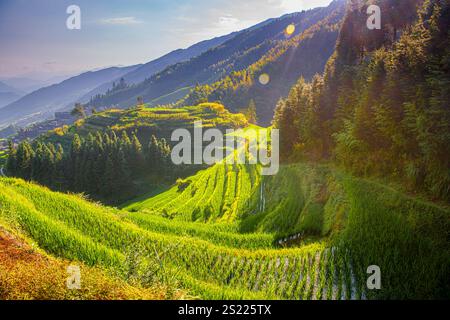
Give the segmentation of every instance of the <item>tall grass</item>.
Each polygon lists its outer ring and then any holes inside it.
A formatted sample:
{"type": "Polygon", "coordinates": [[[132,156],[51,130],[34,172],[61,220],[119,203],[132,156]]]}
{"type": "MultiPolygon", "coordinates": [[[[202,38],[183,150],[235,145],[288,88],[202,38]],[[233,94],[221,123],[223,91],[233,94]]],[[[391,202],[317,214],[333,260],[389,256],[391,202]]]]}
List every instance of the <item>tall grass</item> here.
{"type": "Polygon", "coordinates": [[[415,298],[448,298],[449,258],[449,210],[411,198],[374,182],[358,179],[322,166],[295,165],[282,168],[278,176],[262,179],[248,166],[216,166],[198,173],[187,188],[181,191],[176,187],[151,199],[132,204],[133,212],[122,211],[91,203],[77,196],[55,193],[36,185],[19,180],[6,178],[0,179],[0,221],[23,230],[44,249],[58,256],[121,270],[128,252],[137,244],[147,253],[164,252],[164,263],[181,284],[203,298],[270,298],[293,299],[415,298]],[[382,290],[370,291],[365,286],[367,278],[366,270],[369,265],[377,265],[381,267],[382,290]],[[286,237],[295,248],[281,248],[275,244],[279,237],[286,237]],[[258,202],[263,195],[266,204],[262,212],[258,202]]]}

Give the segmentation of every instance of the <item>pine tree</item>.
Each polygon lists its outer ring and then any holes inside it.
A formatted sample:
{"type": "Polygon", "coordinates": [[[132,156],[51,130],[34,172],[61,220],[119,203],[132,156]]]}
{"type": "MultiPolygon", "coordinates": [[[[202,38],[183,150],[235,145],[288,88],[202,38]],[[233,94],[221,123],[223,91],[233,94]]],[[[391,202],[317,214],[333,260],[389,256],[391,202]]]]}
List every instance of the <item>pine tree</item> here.
{"type": "Polygon", "coordinates": [[[255,102],[252,98],[246,111],[246,116],[249,123],[257,125],[258,121],[256,106],[255,102]]]}
{"type": "Polygon", "coordinates": [[[115,190],[116,192],[115,185],[116,181],[115,180],[115,169],[113,161],[111,157],[107,157],[105,165],[105,170],[104,175],[102,179],[102,185],[100,194],[104,196],[106,198],[112,199],[115,195],[115,190]]]}
{"type": "Polygon", "coordinates": [[[43,171],[42,175],[41,182],[46,185],[52,185],[54,173],[56,169],[54,153],[52,151],[54,148],[53,144],[49,144],[51,145],[43,145],[42,150],[42,167],[43,171]],[[53,146],[53,148],[50,147],[53,146]]]}
{"type": "Polygon", "coordinates": [[[152,173],[158,172],[159,168],[158,159],[159,158],[158,153],[159,147],[159,143],[157,139],[153,134],[148,145],[146,156],[147,167],[149,172],[152,173]]]}
{"type": "Polygon", "coordinates": [[[35,146],[34,151],[34,156],[32,162],[32,170],[31,179],[32,179],[39,182],[44,183],[46,175],[47,175],[47,169],[44,157],[44,145],[38,141],[35,146]]]}
{"type": "Polygon", "coordinates": [[[115,187],[114,193],[123,197],[130,192],[132,188],[131,171],[127,160],[123,151],[121,149],[118,154],[118,160],[117,164],[115,184],[116,188],[115,187]]]}
{"type": "Polygon", "coordinates": [[[63,148],[61,144],[57,144],[56,148],[55,159],[55,170],[53,176],[53,183],[57,190],[63,190],[63,186],[67,183],[67,179],[65,179],[65,168],[66,162],[64,156],[64,152],[63,148]]]}
{"type": "Polygon", "coordinates": [[[75,191],[79,191],[80,185],[79,170],[81,169],[82,153],[82,141],[79,135],[75,134],[72,140],[70,152],[69,157],[70,157],[69,161],[69,165],[67,169],[68,175],[70,180],[71,188],[75,191]]]}
{"type": "Polygon", "coordinates": [[[134,172],[138,174],[142,172],[144,164],[144,158],[143,153],[142,146],[140,142],[135,133],[134,134],[133,132],[131,141],[130,160],[130,164],[133,169],[134,172]]]}
{"type": "Polygon", "coordinates": [[[6,170],[9,175],[13,176],[18,174],[17,161],[17,152],[12,141],[10,139],[8,142],[8,157],[6,165],[6,170]]]}
{"type": "Polygon", "coordinates": [[[30,180],[32,177],[32,162],[34,157],[34,153],[32,148],[29,142],[25,140],[19,144],[17,151],[17,165],[19,172],[19,177],[21,177],[26,180],[30,180]]]}
{"type": "Polygon", "coordinates": [[[121,135],[120,142],[122,150],[127,154],[131,152],[132,152],[132,145],[133,145],[126,131],[123,131],[121,135]]]}

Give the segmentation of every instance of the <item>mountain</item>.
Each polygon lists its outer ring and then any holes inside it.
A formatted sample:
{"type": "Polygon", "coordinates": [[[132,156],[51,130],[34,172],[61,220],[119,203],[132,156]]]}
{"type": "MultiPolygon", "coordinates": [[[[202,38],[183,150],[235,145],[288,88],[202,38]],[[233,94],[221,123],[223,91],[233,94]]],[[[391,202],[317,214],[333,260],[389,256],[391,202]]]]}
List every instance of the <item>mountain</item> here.
{"type": "Polygon", "coordinates": [[[239,32],[235,32],[221,37],[217,37],[210,40],[206,40],[198,43],[186,49],[178,49],[158,59],[154,60],[127,74],[124,77],[127,82],[132,84],[141,82],[142,81],[161,71],[167,67],[174,64],[186,61],[222,44],[236,36],[239,32]]]}
{"type": "Polygon", "coordinates": [[[285,160],[304,159],[311,161],[333,160],[349,171],[359,175],[380,177],[394,181],[413,193],[419,193],[430,199],[450,203],[450,93],[450,68],[448,63],[450,56],[450,2],[437,0],[425,1],[418,0],[390,1],[375,1],[382,9],[382,14],[386,17],[382,29],[372,33],[365,27],[366,1],[354,1],[342,26],[336,51],[329,63],[323,76],[317,76],[310,82],[300,79],[292,89],[288,97],[280,102],[277,109],[274,124],[282,132],[280,146],[285,160]],[[365,29],[365,33],[357,32],[365,29]]]}
{"type": "Polygon", "coordinates": [[[14,93],[15,92],[0,92],[0,108],[1,108],[21,98],[22,96],[22,95],[14,93]]]}
{"type": "MultiPolygon", "coordinates": [[[[75,102],[87,103],[92,99],[91,106],[98,107],[109,107],[115,105],[126,107],[134,105],[137,98],[141,96],[152,105],[173,103],[184,97],[198,84],[205,84],[217,82],[233,72],[245,69],[260,62],[272,50],[283,46],[287,43],[285,30],[288,25],[292,24],[296,26],[296,31],[290,36],[294,39],[304,40],[299,38],[302,33],[334,13],[338,8],[344,8],[343,1],[334,1],[328,8],[320,8],[293,14],[285,15],[277,19],[270,19],[245,30],[202,42],[183,50],[177,50],[144,65],[121,68],[110,68],[93,72],[87,72],[54,85],[37,90],[0,109],[0,127],[12,123],[24,125],[50,117],[56,110],[70,110],[75,102]],[[127,85],[119,90],[110,90],[122,77],[127,85]]],[[[308,77],[317,72],[321,72],[326,61],[335,44],[336,35],[330,32],[316,48],[316,54],[312,54],[315,58],[303,69],[289,68],[296,71],[292,79],[304,74],[308,77]]],[[[267,101],[262,114],[267,114],[266,118],[271,117],[276,99],[286,93],[282,90],[275,91],[267,101]]],[[[242,95],[242,99],[229,106],[234,112],[246,106],[249,99],[242,95]]],[[[252,98],[257,94],[253,92],[248,96],[252,98]]],[[[304,46],[315,46],[312,44],[304,46]]]]}
{"type": "MultiPolygon", "coordinates": [[[[97,97],[90,103],[94,106],[101,107],[113,105],[124,107],[132,106],[135,102],[137,97],[143,97],[144,101],[152,105],[173,103],[185,96],[198,84],[210,84],[222,79],[234,71],[243,70],[256,63],[272,50],[286,42],[286,27],[293,24],[297,27],[291,37],[296,38],[306,30],[340,10],[344,13],[345,1],[334,1],[329,7],[319,8],[283,16],[277,19],[272,19],[256,26],[240,32],[233,38],[191,60],[173,65],[158,73],[143,82],[118,91],[113,92],[97,97]]],[[[337,34],[336,30],[336,36],[328,39],[326,54],[333,51],[337,34]]],[[[320,72],[328,57],[327,55],[318,65],[313,67],[311,73],[320,72]]],[[[324,47],[320,47],[316,52],[319,57],[324,56],[320,52],[324,47]]]]}
{"type": "Polygon", "coordinates": [[[65,76],[56,76],[48,77],[44,79],[36,79],[43,76],[39,74],[32,74],[29,76],[12,77],[4,78],[0,78],[0,82],[1,81],[9,86],[28,94],[41,88],[49,86],[63,81],[71,77],[67,75],[65,76]]]}
{"type": "MultiPolygon", "coordinates": [[[[234,37],[238,33],[236,32],[223,36],[214,38],[210,40],[206,40],[193,45],[186,49],[179,49],[171,52],[157,59],[153,60],[122,76],[128,84],[135,84],[141,82],[171,65],[186,61],[201,54],[206,51],[219,45],[234,37]]],[[[112,88],[114,81],[118,81],[121,79],[114,79],[114,80],[99,86],[82,97],[79,102],[83,103],[88,102],[94,96],[100,94],[104,94],[107,90],[112,88]]]]}
{"type": "Polygon", "coordinates": [[[0,108],[9,104],[17,100],[23,96],[24,94],[25,93],[21,91],[8,85],[3,82],[0,81],[0,108]]]}
{"type": "MultiPolygon", "coordinates": [[[[243,114],[234,114],[218,103],[205,102],[195,106],[148,107],[141,105],[124,110],[110,109],[79,120],[74,126],[57,129],[32,142],[24,141],[12,149],[6,165],[0,173],[40,183],[0,176],[0,270],[8,270],[0,281],[7,284],[1,295],[31,298],[43,287],[39,298],[52,298],[54,277],[30,279],[29,270],[37,267],[37,276],[51,266],[52,259],[44,266],[37,261],[16,267],[7,254],[32,258],[17,242],[8,244],[2,230],[13,230],[15,235],[33,243],[37,253],[80,263],[81,267],[107,271],[132,286],[152,289],[153,285],[173,293],[183,290],[188,298],[222,300],[417,300],[448,299],[450,290],[449,194],[450,114],[450,0],[352,0],[342,21],[340,7],[288,39],[272,40],[274,46],[246,68],[231,72],[209,86],[200,83],[182,103],[218,97],[234,104],[233,93],[247,100],[257,92],[259,75],[266,74],[272,79],[262,89],[273,83],[282,86],[283,74],[290,82],[296,67],[303,73],[284,98],[277,105],[273,125],[281,134],[282,163],[276,176],[262,176],[258,164],[232,164],[219,162],[183,177],[170,159],[168,137],[175,128],[192,128],[194,120],[203,120],[206,128],[243,128],[248,124],[243,114]],[[321,74],[314,74],[310,67],[321,65],[323,57],[305,67],[338,31],[335,49],[321,74]],[[382,6],[383,28],[373,32],[366,29],[368,3],[382,6]],[[124,204],[123,197],[139,182],[148,192],[124,204]],[[113,208],[90,200],[96,192],[115,199],[120,205],[113,208]],[[49,189],[69,191],[66,195],[49,189]]],[[[109,94],[116,97],[142,85],[121,87],[109,94]]],[[[96,287],[97,281],[83,281],[92,285],[75,296],[81,298],[96,287]]],[[[96,298],[102,297],[113,285],[104,283],[96,298]]],[[[177,65],[181,70],[197,58],[177,65]]],[[[239,35],[209,52],[223,48],[239,35]]],[[[208,71],[198,71],[197,76],[206,76],[208,71]]],[[[263,28],[270,27],[277,20],[271,20],[263,28]]],[[[270,88],[270,92],[287,89],[270,88]]]]}
{"type": "Polygon", "coordinates": [[[0,129],[0,139],[8,138],[9,137],[16,134],[18,132],[18,128],[13,125],[11,125],[2,129],[0,129]]]}
{"type": "Polygon", "coordinates": [[[315,74],[322,73],[329,59],[334,51],[345,12],[344,1],[335,1],[327,8],[323,9],[324,18],[308,28],[294,24],[295,28],[302,31],[297,35],[293,35],[288,39],[280,42],[257,61],[243,70],[234,71],[221,80],[209,85],[196,86],[179,104],[194,104],[200,101],[219,101],[232,111],[236,111],[248,107],[251,101],[255,104],[259,124],[270,125],[274,112],[274,108],[279,100],[287,95],[291,87],[300,77],[310,80],[315,74]],[[267,83],[261,83],[259,76],[267,77],[267,83]]]}
{"type": "MultiPolygon", "coordinates": [[[[11,106],[10,108],[16,110],[17,108],[27,111],[16,112],[0,111],[0,115],[5,114],[4,121],[0,121],[0,126],[10,122],[15,122],[21,120],[22,125],[28,124],[33,121],[39,120],[52,115],[51,113],[57,110],[70,110],[73,106],[75,102],[86,103],[95,95],[102,94],[113,87],[114,82],[119,82],[122,77],[128,84],[132,84],[140,82],[169,66],[180,62],[188,60],[206,51],[219,45],[235,36],[237,32],[200,42],[186,49],[179,49],[169,53],[160,58],[141,65],[124,68],[109,68],[96,71],[92,71],[51,86],[33,92],[22,100],[11,106]],[[29,106],[34,104],[34,108],[29,106]],[[25,103],[28,107],[24,107],[25,103]]],[[[7,79],[8,82],[20,85],[22,80],[24,88],[40,87],[43,84],[27,79],[18,79],[7,79]]],[[[5,103],[0,107],[5,106],[20,98],[16,96],[10,96],[5,94],[5,103]]],[[[0,99],[2,98],[2,94],[0,90],[0,99]]]]}
{"type": "Polygon", "coordinates": [[[120,68],[118,67],[113,67],[93,72],[87,72],[50,86],[39,89],[0,109],[0,126],[4,126],[13,123],[28,124],[35,121],[44,119],[47,117],[52,116],[55,111],[60,109],[73,102],[100,84],[110,81],[128,73],[129,72],[136,69],[139,65],[134,66],[120,68]]]}
{"type": "Polygon", "coordinates": [[[195,121],[202,121],[204,126],[214,126],[223,130],[227,129],[247,126],[248,123],[244,115],[231,113],[227,110],[222,105],[214,103],[205,103],[195,106],[187,106],[180,108],[176,108],[154,107],[150,108],[143,106],[137,108],[123,109],[111,109],[96,113],[80,121],[62,132],[59,130],[42,135],[38,140],[45,142],[59,143],[64,147],[69,147],[72,142],[74,135],[77,134],[82,138],[98,131],[106,131],[113,130],[117,132],[125,131],[131,134],[135,134],[140,140],[143,146],[147,146],[151,139],[152,135],[165,139],[169,141],[174,130],[181,128],[192,129],[195,121]]]}
{"type": "Polygon", "coordinates": [[[11,92],[18,93],[18,94],[22,93],[21,91],[5,83],[0,81],[0,92],[11,92]]]}

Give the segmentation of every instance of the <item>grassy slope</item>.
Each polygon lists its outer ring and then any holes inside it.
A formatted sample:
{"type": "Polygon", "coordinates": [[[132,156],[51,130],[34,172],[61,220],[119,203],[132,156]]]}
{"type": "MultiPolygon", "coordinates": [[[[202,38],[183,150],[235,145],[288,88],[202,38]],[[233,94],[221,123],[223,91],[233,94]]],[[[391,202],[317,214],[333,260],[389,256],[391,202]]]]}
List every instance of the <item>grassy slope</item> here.
{"type": "Polygon", "coordinates": [[[174,272],[181,286],[189,289],[191,294],[207,298],[281,298],[285,299],[312,298],[415,298],[448,297],[449,292],[445,285],[448,274],[450,257],[448,239],[449,211],[430,204],[409,198],[393,190],[369,181],[353,178],[322,166],[299,165],[283,167],[278,176],[261,178],[246,167],[229,171],[217,164],[193,177],[192,187],[199,181],[198,187],[206,190],[195,192],[170,190],[148,200],[141,201],[129,207],[143,212],[129,212],[111,209],[87,202],[79,197],[50,192],[44,188],[15,179],[0,179],[0,218],[3,223],[23,230],[45,250],[60,257],[82,261],[89,265],[98,265],[118,269],[123,265],[126,252],[138,243],[148,252],[165,252],[164,262],[168,272],[174,272]],[[374,263],[381,267],[383,290],[374,293],[365,291],[366,267],[374,263]],[[300,248],[283,249],[274,244],[274,240],[287,235],[301,233],[300,248]],[[173,214],[173,220],[162,218],[160,213],[173,214]],[[187,201],[195,208],[204,208],[193,214],[187,201]],[[261,208],[261,191],[266,205],[261,208]],[[242,230],[255,232],[241,235],[242,230]]]}
{"type": "Polygon", "coordinates": [[[28,244],[26,240],[13,235],[4,229],[0,227],[0,300],[11,300],[47,299],[58,300],[62,299],[69,300],[93,300],[162,299],[166,298],[166,292],[161,288],[146,289],[134,287],[119,279],[112,277],[99,268],[88,267],[79,262],[73,263],[81,268],[81,282],[82,288],[78,290],[71,290],[67,288],[66,281],[68,277],[67,268],[71,265],[70,261],[54,258],[28,244]]]}
{"type": "Polygon", "coordinates": [[[161,107],[155,108],[141,107],[124,110],[116,109],[112,109],[98,113],[85,119],[78,120],[75,124],[65,129],[58,128],[41,137],[41,139],[57,143],[61,143],[64,147],[68,147],[75,133],[84,136],[90,133],[111,129],[119,132],[126,130],[129,132],[136,131],[142,144],[148,143],[152,133],[159,138],[164,138],[169,142],[172,132],[176,129],[183,128],[192,129],[195,121],[202,121],[205,128],[214,127],[221,129],[243,127],[247,126],[247,122],[245,118],[242,114],[236,114],[228,112],[222,105],[215,103],[205,103],[195,106],[189,106],[181,108],[167,108],[161,107]]]}
{"type": "MultiPolygon", "coordinates": [[[[89,265],[98,265],[120,270],[125,261],[124,253],[139,243],[149,252],[167,252],[167,270],[176,269],[177,278],[196,293],[208,298],[260,298],[274,296],[268,292],[255,292],[238,285],[239,290],[229,288],[227,284],[230,278],[229,268],[231,261],[237,257],[244,261],[251,261],[268,257],[274,258],[281,253],[273,249],[252,250],[236,249],[231,246],[219,246],[212,242],[191,237],[158,233],[158,230],[148,231],[121,218],[120,214],[111,210],[85,201],[75,196],[64,195],[51,192],[44,188],[18,180],[5,178],[0,180],[1,187],[0,198],[2,205],[0,212],[2,223],[22,230],[37,242],[40,247],[55,255],[69,259],[82,261],[89,265]],[[216,266],[214,274],[209,273],[211,266],[216,266]]],[[[280,254],[295,255],[303,255],[317,250],[321,246],[316,246],[308,249],[293,250],[280,254]]]]}
{"type": "Polygon", "coordinates": [[[179,221],[221,222],[225,221],[235,224],[240,231],[265,235],[272,234],[277,239],[293,235],[301,235],[292,242],[310,243],[320,239],[328,239],[331,245],[344,247],[352,252],[351,257],[344,254],[359,274],[354,276],[360,279],[367,278],[365,271],[368,266],[374,264],[379,265],[383,273],[383,290],[374,296],[387,298],[400,297],[408,298],[446,296],[450,294],[445,284],[449,269],[450,245],[447,240],[450,227],[450,211],[434,204],[415,199],[375,182],[354,178],[324,166],[296,165],[282,167],[280,173],[273,177],[261,177],[247,166],[224,171],[223,166],[217,165],[193,176],[191,185],[180,193],[176,187],[156,196],[129,204],[126,210],[141,211],[142,216],[166,214],[179,221]]]}

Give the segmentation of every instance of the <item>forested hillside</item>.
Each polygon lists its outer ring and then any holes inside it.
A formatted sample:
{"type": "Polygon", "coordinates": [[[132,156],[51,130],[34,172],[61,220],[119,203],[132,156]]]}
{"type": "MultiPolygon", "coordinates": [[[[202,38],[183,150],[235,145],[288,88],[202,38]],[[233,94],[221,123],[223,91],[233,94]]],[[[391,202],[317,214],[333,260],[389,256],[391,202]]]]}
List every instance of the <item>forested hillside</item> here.
{"type": "Polygon", "coordinates": [[[59,128],[31,142],[26,140],[15,146],[10,142],[9,155],[6,167],[8,175],[34,181],[60,191],[82,192],[94,199],[109,203],[117,204],[144,191],[148,191],[152,185],[157,186],[174,183],[177,178],[190,174],[199,169],[195,166],[174,166],[170,160],[171,144],[170,140],[172,131],[180,128],[193,129],[195,121],[201,120],[205,127],[214,127],[222,130],[247,126],[247,121],[242,114],[232,114],[218,104],[202,104],[198,106],[179,108],[147,108],[143,105],[129,110],[110,110],[96,114],[86,119],[81,119],[71,127],[59,128]]]}
{"type": "Polygon", "coordinates": [[[334,50],[340,27],[345,11],[344,1],[335,1],[327,9],[327,14],[324,18],[308,28],[301,24],[292,24],[299,34],[287,34],[289,30],[285,30],[287,39],[280,42],[257,61],[245,69],[236,71],[215,83],[195,87],[186,98],[179,102],[179,104],[190,104],[203,101],[220,101],[233,111],[246,108],[252,100],[256,104],[257,117],[261,125],[269,125],[273,115],[274,107],[279,99],[289,94],[289,89],[301,76],[310,80],[315,74],[323,72],[326,64],[334,50]],[[267,83],[260,83],[260,75],[267,77],[267,83]]]}
{"type": "Polygon", "coordinates": [[[424,5],[420,6],[421,1],[412,1],[402,1],[402,5],[395,1],[381,1],[384,16],[388,17],[382,30],[373,34],[365,27],[366,7],[355,0],[344,22],[335,54],[328,64],[324,75],[315,77],[310,83],[301,78],[286,99],[280,99],[273,124],[282,131],[282,154],[285,160],[311,160],[332,159],[353,173],[392,179],[402,183],[408,190],[424,192],[433,198],[449,202],[450,192],[450,110],[449,34],[450,6],[447,0],[425,1],[424,5]],[[418,15],[412,14],[417,3],[420,7],[418,15]],[[369,35],[362,34],[361,29],[369,35]]]}
{"type": "MultiPolygon", "coordinates": [[[[138,97],[142,97],[146,103],[153,105],[173,103],[187,95],[196,85],[211,84],[224,78],[224,90],[228,91],[237,84],[229,86],[232,81],[228,76],[246,84],[254,78],[255,67],[267,64],[268,60],[281,59],[279,65],[272,67],[279,70],[272,75],[276,81],[277,74],[283,70],[287,71],[286,82],[280,87],[290,87],[300,75],[311,76],[317,72],[321,72],[335,45],[338,27],[332,25],[337,23],[344,13],[345,1],[337,0],[328,7],[315,9],[285,16],[240,32],[235,37],[220,45],[187,62],[174,65],[157,74],[140,84],[130,86],[126,89],[99,96],[93,99],[90,104],[97,107],[118,104],[122,106],[132,106],[138,97]],[[327,18],[330,20],[329,31],[324,27],[318,35],[316,41],[305,40],[306,44],[299,49],[298,55],[294,54],[295,48],[287,50],[291,47],[297,47],[302,38],[301,33],[327,18]],[[295,30],[287,38],[286,29],[290,25],[295,25],[295,30]],[[300,62],[304,61],[304,67],[296,69],[300,62]],[[293,61],[293,65],[285,65],[286,60],[293,61]],[[255,64],[249,73],[244,70],[255,64]],[[291,71],[296,74],[290,76],[291,71]]],[[[254,98],[259,91],[248,94],[239,101],[232,102],[224,99],[228,107],[235,111],[247,106],[250,98],[254,98]]],[[[269,105],[283,95],[282,89],[271,92],[268,96],[275,96],[265,105],[265,109],[270,109],[269,105]]],[[[209,99],[190,99],[186,100],[187,105],[202,102],[220,100],[221,96],[216,96],[209,99]]],[[[262,113],[267,123],[272,116],[273,104],[271,109],[262,113]]]]}
{"type": "MultiPolygon", "coordinates": [[[[450,0],[355,0],[331,2],[331,6],[271,19],[238,34],[222,44],[190,60],[168,68],[141,83],[129,86],[124,80],[90,102],[96,107],[119,103],[120,107],[86,115],[81,108],[75,125],[54,129],[31,142],[9,143],[9,153],[0,155],[0,297],[76,299],[91,298],[162,298],[328,300],[403,299],[448,299],[450,295],[450,30],[450,0]],[[175,165],[170,156],[174,146],[170,140],[175,129],[186,128],[191,134],[198,120],[206,128],[244,130],[227,134],[234,137],[252,130],[258,134],[279,128],[282,165],[275,176],[262,175],[262,163],[250,163],[250,141],[229,152],[230,159],[244,150],[246,163],[233,163],[219,160],[210,165],[175,165]],[[56,282],[68,260],[89,271],[90,286],[73,295],[56,282]],[[382,22],[380,31],[367,28],[367,5],[380,5],[382,22]],[[378,269],[379,286],[370,287],[371,267],[378,269]],[[22,241],[26,251],[13,247],[11,234],[22,241]],[[27,275],[34,268],[40,282],[36,286],[27,275]],[[267,124],[272,119],[273,127],[261,128],[256,123],[267,124]],[[175,105],[154,106],[181,99],[175,105]],[[19,258],[25,256],[34,263],[25,264],[19,258]],[[40,294],[44,283],[48,294],[40,294]],[[48,255],[48,263],[40,263],[48,255]]],[[[254,148],[276,157],[272,138],[270,147],[260,142],[254,148]]]]}

